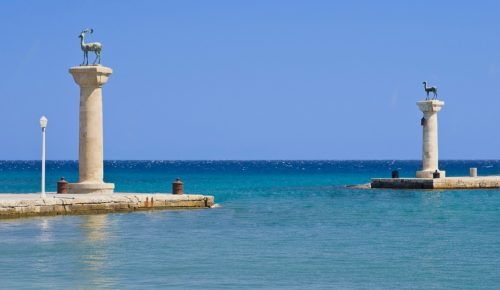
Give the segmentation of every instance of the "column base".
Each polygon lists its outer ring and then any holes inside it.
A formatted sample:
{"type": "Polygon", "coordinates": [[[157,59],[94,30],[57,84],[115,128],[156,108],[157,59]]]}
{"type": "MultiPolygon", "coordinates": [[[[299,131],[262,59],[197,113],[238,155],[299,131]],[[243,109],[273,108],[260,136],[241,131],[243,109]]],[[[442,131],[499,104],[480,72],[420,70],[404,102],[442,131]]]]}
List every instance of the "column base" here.
{"type": "Polygon", "coordinates": [[[112,194],[114,191],[115,186],[114,183],[69,183],[68,186],[68,192],[72,194],[112,194]]]}
{"type": "MultiPolygon", "coordinates": [[[[433,178],[433,172],[434,174],[435,170],[421,170],[416,172],[416,177],[419,178],[433,178]]],[[[438,171],[440,174],[440,178],[445,178],[446,176],[446,172],[444,171],[438,170],[438,171]]]]}

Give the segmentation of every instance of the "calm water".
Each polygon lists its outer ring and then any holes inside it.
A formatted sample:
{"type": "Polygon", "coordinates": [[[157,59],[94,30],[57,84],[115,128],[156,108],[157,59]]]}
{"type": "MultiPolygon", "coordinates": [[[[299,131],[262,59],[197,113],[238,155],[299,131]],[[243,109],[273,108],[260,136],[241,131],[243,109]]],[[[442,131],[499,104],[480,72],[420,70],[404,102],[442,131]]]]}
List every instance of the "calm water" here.
{"type": "MultiPolygon", "coordinates": [[[[118,192],[170,192],[170,184],[178,175],[185,181],[187,192],[213,194],[221,207],[209,210],[161,211],[80,216],[64,216],[0,220],[0,288],[77,289],[197,288],[202,289],[241,288],[332,289],[442,288],[451,289],[500,289],[500,190],[413,191],[348,189],[345,184],[366,183],[373,176],[389,176],[392,169],[399,169],[402,176],[409,176],[418,169],[420,163],[409,161],[226,161],[179,162],[159,161],[118,161],[105,163],[106,180],[115,183],[118,192]]],[[[40,162],[0,161],[0,192],[33,192],[39,190],[40,162]]],[[[449,175],[467,175],[469,167],[478,167],[479,174],[500,174],[500,161],[449,161],[440,163],[449,175]]],[[[53,191],[59,176],[65,176],[70,182],[77,179],[77,162],[48,162],[48,189],[53,191]]]]}

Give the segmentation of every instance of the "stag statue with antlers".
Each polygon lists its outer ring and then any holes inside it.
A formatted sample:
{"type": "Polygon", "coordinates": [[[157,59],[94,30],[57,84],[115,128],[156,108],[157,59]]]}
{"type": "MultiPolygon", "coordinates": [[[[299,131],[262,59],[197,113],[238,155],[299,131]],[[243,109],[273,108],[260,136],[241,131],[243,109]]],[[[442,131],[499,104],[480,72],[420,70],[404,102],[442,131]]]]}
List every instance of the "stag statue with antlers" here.
{"type": "Polygon", "coordinates": [[[93,51],[96,55],[96,57],[93,63],[93,65],[95,65],[97,60],[98,64],[100,64],[101,60],[101,53],[102,47],[101,43],[97,42],[89,43],[85,43],[84,38],[85,38],[85,34],[88,33],[92,34],[93,33],[93,29],[84,29],[78,37],[81,39],[81,48],[84,53],[84,57],[82,65],[88,65],[88,53],[89,51],[93,51]]]}
{"type": "Polygon", "coordinates": [[[437,98],[437,87],[433,86],[427,87],[427,82],[425,81],[423,82],[424,88],[424,89],[427,95],[426,100],[429,100],[429,95],[432,91],[433,94],[433,96],[432,100],[438,99],[437,98]]]}

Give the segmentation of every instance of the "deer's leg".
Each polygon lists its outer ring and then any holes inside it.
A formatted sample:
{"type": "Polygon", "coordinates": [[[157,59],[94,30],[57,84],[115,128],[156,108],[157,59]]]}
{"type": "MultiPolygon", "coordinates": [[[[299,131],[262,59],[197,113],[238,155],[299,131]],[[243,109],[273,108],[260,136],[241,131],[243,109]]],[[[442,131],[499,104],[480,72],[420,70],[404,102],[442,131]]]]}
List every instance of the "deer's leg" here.
{"type": "Polygon", "coordinates": [[[85,51],[84,54],[84,65],[88,65],[88,51],[85,51]]]}
{"type": "Polygon", "coordinates": [[[101,60],[100,51],[95,51],[96,57],[93,64],[95,65],[98,60],[99,65],[101,60]]]}

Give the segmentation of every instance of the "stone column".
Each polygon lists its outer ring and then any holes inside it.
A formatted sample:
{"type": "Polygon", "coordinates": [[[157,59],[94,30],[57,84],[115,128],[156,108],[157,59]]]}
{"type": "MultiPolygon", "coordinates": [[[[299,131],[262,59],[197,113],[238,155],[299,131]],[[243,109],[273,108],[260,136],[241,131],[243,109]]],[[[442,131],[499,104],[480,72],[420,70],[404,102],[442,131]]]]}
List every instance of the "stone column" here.
{"type": "Polygon", "coordinates": [[[80,87],[80,102],[79,157],[79,182],[69,184],[69,193],[112,193],[114,189],[114,184],[108,183],[104,183],[103,178],[103,130],[102,107],[102,87],[107,81],[113,70],[103,66],[81,66],[69,68],[69,71],[72,75],[75,81],[80,87]]]}
{"type": "Polygon", "coordinates": [[[445,171],[440,171],[438,168],[438,128],[437,113],[441,110],[444,105],[444,101],[434,100],[426,100],[417,102],[418,107],[423,113],[422,125],[423,129],[423,142],[422,153],[423,167],[421,171],[417,171],[416,176],[418,178],[432,178],[435,171],[440,172],[440,177],[445,177],[445,171]]]}

